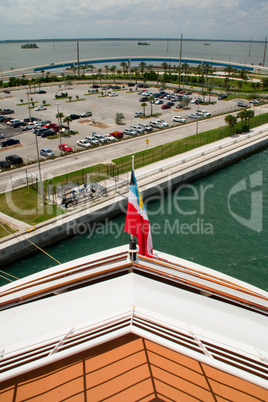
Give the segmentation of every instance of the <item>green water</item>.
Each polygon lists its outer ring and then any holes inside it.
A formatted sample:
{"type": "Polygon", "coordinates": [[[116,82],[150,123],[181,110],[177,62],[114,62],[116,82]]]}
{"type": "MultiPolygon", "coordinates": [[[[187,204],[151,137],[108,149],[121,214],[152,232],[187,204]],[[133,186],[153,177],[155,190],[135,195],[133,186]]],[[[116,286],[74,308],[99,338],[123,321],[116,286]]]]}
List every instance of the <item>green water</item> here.
{"type": "MultiPolygon", "coordinates": [[[[188,186],[176,189],[169,194],[146,201],[152,232],[154,249],[169,253],[206,266],[243,280],[268,291],[267,242],[268,213],[267,209],[268,191],[268,179],[267,168],[268,150],[265,150],[233,165],[192,183],[188,186]]],[[[61,262],[63,262],[112,247],[128,243],[128,236],[123,230],[125,216],[122,214],[111,221],[107,221],[103,224],[98,224],[95,229],[84,233],[86,228],[80,227],[80,234],[45,250],[61,262]]],[[[12,274],[21,277],[54,265],[54,261],[39,252],[5,268],[12,274]]]]}

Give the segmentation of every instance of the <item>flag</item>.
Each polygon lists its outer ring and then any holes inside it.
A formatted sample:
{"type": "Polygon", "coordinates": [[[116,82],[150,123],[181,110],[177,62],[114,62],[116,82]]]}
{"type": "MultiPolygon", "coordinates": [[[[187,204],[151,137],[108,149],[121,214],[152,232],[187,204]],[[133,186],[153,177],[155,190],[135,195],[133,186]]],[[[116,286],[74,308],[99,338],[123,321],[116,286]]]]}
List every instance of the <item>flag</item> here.
{"type": "Polygon", "coordinates": [[[150,225],[147,213],[141,196],[139,191],[134,173],[132,169],[129,191],[129,194],[127,212],[125,226],[125,231],[130,234],[138,238],[139,254],[151,257],[153,256],[153,247],[151,234],[150,225]]]}

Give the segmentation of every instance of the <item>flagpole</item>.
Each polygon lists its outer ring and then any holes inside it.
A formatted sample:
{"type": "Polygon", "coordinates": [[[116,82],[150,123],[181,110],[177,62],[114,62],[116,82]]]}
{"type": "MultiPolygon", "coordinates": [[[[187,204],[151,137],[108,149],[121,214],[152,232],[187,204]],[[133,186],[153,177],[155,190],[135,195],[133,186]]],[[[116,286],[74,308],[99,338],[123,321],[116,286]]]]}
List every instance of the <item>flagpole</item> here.
{"type": "MultiPolygon", "coordinates": [[[[134,163],[135,157],[136,156],[132,155],[132,170],[134,173],[134,167],[135,161],[134,163]]],[[[134,237],[131,233],[131,241],[135,240],[134,239],[134,237]]]]}

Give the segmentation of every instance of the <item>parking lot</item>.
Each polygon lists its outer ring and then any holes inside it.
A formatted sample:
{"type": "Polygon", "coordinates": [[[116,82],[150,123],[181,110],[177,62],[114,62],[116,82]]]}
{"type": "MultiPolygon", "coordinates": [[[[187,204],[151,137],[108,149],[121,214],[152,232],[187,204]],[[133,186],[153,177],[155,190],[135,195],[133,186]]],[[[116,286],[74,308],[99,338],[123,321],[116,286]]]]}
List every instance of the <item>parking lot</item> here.
{"type": "MultiPolygon", "coordinates": [[[[169,109],[162,109],[160,105],[152,104],[152,112],[160,115],[156,117],[150,117],[151,109],[150,102],[146,101],[145,113],[147,118],[134,118],[135,112],[143,112],[142,102],[138,101],[141,97],[135,87],[131,91],[129,87],[119,90],[103,90],[104,97],[100,93],[89,94],[90,86],[83,83],[64,87],[55,86],[41,87],[47,92],[43,94],[33,93],[33,87],[29,97],[30,102],[35,102],[34,107],[41,106],[45,102],[47,109],[38,111],[30,110],[31,117],[36,117],[45,120],[49,120],[54,123],[58,123],[56,116],[58,112],[62,113],[66,116],[73,114],[81,114],[91,110],[93,116],[74,120],[70,124],[70,129],[78,132],[78,134],[62,137],[62,142],[71,146],[74,151],[78,150],[77,141],[82,140],[93,132],[100,134],[106,134],[116,131],[121,131],[134,125],[141,124],[150,124],[151,120],[163,119],[172,127],[181,125],[173,120],[173,116],[180,116],[188,121],[192,121],[188,115],[197,111],[198,105],[190,103],[187,109],[176,109],[177,102],[169,109]],[[114,120],[117,112],[122,112],[125,118],[123,124],[117,125],[114,120]],[[72,97],[71,102],[67,99],[56,99],[55,95],[66,91],[72,97]],[[108,96],[109,92],[116,92],[119,96],[108,96]]],[[[6,138],[16,138],[20,140],[20,144],[0,149],[0,160],[11,154],[16,154],[22,157],[26,164],[37,160],[35,138],[32,130],[22,131],[18,128],[11,128],[4,123],[0,123],[0,133],[4,134],[6,138]]],[[[8,116],[17,119],[24,119],[29,117],[28,105],[24,105],[28,100],[27,89],[22,89],[12,90],[10,94],[0,93],[0,109],[8,108],[13,109],[15,113],[8,116]]],[[[218,101],[217,96],[210,99],[216,103],[204,106],[199,104],[199,109],[204,109],[213,115],[231,111],[236,108],[237,101],[218,101]]],[[[38,148],[50,148],[56,155],[60,155],[59,144],[59,138],[55,139],[42,138],[38,136],[38,148]]],[[[158,88],[150,87],[146,91],[158,92],[158,88]]],[[[195,98],[199,96],[196,92],[190,95],[195,98]]],[[[160,131],[154,127],[153,132],[160,131]]],[[[172,89],[166,92],[173,93],[172,89]]],[[[165,104],[168,101],[164,99],[165,104]]]]}

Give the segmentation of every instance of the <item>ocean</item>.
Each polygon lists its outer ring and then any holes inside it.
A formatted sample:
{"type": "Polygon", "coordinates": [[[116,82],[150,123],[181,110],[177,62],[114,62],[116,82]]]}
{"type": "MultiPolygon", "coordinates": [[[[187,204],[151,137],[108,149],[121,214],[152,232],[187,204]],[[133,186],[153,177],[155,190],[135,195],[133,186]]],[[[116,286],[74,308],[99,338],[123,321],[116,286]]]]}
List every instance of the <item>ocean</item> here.
{"type": "MultiPolygon", "coordinates": [[[[267,247],[268,211],[268,172],[267,167],[268,149],[258,153],[183,187],[179,187],[163,197],[159,198],[147,199],[146,204],[152,231],[154,249],[168,253],[203,265],[243,280],[268,291],[267,247]]],[[[75,236],[45,249],[44,250],[62,263],[67,261],[112,247],[128,243],[129,235],[123,231],[125,219],[125,215],[121,214],[112,220],[99,224],[87,231],[81,227],[75,236]]],[[[40,251],[2,269],[18,277],[22,277],[55,265],[54,261],[40,251]]],[[[5,283],[1,278],[1,284],[5,283]]]]}
{"type": "MultiPolygon", "coordinates": [[[[37,66],[66,61],[77,60],[77,41],[37,41],[38,49],[21,49],[22,42],[0,42],[0,77],[2,72],[26,67],[37,66]]],[[[84,60],[106,57],[123,57],[146,56],[171,57],[179,57],[180,53],[180,39],[176,40],[167,39],[159,40],[146,40],[149,46],[138,46],[138,40],[110,40],[79,40],[79,57],[81,61],[84,60]]],[[[253,42],[217,41],[183,40],[182,45],[182,58],[203,58],[211,60],[217,60],[228,61],[243,64],[258,64],[263,62],[265,42],[253,42]]],[[[102,67],[99,63],[97,67],[102,67]]]]}

